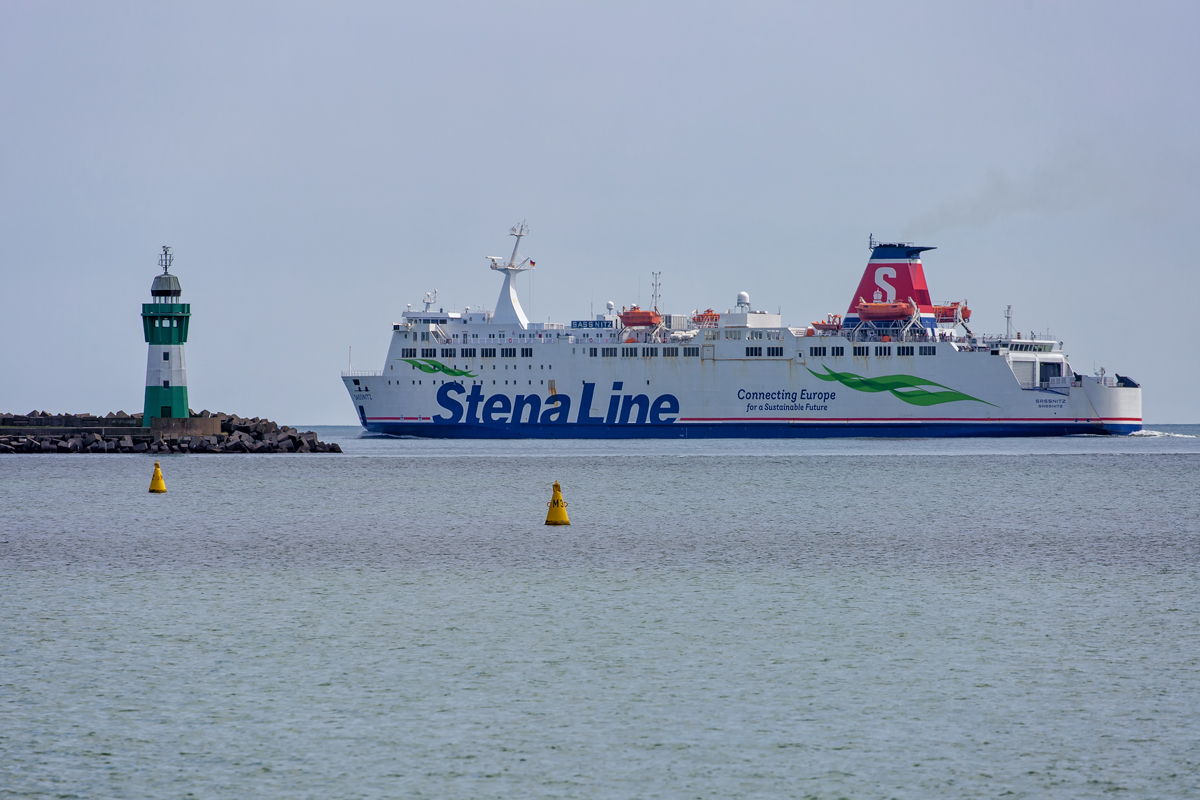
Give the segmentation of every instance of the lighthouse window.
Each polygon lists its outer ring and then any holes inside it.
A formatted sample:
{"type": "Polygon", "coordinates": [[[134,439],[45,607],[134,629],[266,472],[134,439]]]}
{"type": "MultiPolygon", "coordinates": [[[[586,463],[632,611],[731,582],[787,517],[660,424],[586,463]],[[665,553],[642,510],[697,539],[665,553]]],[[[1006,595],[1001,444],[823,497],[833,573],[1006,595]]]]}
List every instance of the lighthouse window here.
{"type": "Polygon", "coordinates": [[[162,360],[165,361],[169,361],[169,352],[163,352],[162,355],[162,360]]]}
{"type": "Polygon", "coordinates": [[[170,381],[168,380],[164,380],[163,382],[162,380],[163,388],[170,388],[170,381]]]}

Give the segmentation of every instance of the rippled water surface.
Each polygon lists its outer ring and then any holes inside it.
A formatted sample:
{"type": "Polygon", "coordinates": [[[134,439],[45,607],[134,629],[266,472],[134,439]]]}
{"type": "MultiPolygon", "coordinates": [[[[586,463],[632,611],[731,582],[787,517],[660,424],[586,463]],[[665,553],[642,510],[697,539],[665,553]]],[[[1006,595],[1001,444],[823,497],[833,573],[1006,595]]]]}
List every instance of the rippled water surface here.
{"type": "Polygon", "coordinates": [[[898,797],[1200,797],[1200,426],[1159,426],[1160,436],[1031,440],[528,442],[436,442],[358,437],[357,428],[318,429],[348,451],[342,456],[160,456],[169,492],[147,494],[153,459],[142,456],[0,456],[0,797],[898,797]],[[569,503],[570,528],[543,526],[550,485],[557,478],[569,503]]]}

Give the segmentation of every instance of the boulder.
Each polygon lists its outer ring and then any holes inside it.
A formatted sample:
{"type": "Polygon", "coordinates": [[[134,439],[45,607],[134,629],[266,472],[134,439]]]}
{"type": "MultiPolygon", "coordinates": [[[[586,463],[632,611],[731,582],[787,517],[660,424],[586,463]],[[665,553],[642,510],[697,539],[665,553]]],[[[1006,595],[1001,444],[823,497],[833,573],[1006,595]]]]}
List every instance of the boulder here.
{"type": "Polygon", "coordinates": [[[278,441],[277,450],[279,452],[284,452],[288,453],[295,452],[296,448],[290,438],[284,438],[278,441]]]}
{"type": "Polygon", "coordinates": [[[71,447],[69,443],[65,441],[59,441],[54,446],[55,450],[46,450],[45,446],[43,446],[43,452],[48,452],[67,453],[71,452],[71,447]]]}
{"type": "Polygon", "coordinates": [[[143,453],[147,451],[149,447],[146,443],[142,442],[132,446],[131,450],[135,453],[143,453]]]}
{"type": "Polygon", "coordinates": [[[338,443],[331,443],[327,446],[329,447],[329,452],[334,453],[342,453],[342,449],[338,443]]]}
{"type": "Polygon", "coordinates": [[[134,448],[134,443],[131,436],[126,435],[122,437],[121,436],[120,445],[123,448],[134,448]]]}
{"type": "Polygon", "coordinates": [[[0,443],[0,453],[16,453],[16,448],[6,443],[0,443]]]}

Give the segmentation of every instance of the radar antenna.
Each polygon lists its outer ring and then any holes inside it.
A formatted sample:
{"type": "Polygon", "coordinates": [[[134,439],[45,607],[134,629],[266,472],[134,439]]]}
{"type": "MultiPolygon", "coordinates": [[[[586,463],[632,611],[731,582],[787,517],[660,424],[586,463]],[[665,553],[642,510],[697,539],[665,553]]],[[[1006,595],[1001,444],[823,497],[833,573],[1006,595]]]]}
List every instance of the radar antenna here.
{"type": "Polygon", "coordinates": [[[159,258],[159,266],[163,268],[163,273],[167,274],[173,260],[173,256],[170,252],[170,246],[162,246],[162,253],[159,258]]]}
{"type": "Polygon", "coordinates": [[[660,281],[661,271],[656,272],[652,272],[652,307],[654,311],[658,311],[658,306],[660,294],[660,281]]]}
{"type": "Polygon", "coordinates": [[[491,268],[498,270],[524,271],[534,269],[536,264],[527,258],[517,262],[518,250],[521,238],[528,235],[529,231],[527,224],[523,221],[510,229],[509,235],[516,237],[512,253],[507,263],[501,263],[501,256],[490,256],[486,257],[491,261],[491,268]]]}
{"type": "Polygon", "coordinates": [[[432,306],[436,301],[438,292],[436,289],[432,292],[427,292],[422,302],[424,303],[426,312],[430,311],[432,306]]]}

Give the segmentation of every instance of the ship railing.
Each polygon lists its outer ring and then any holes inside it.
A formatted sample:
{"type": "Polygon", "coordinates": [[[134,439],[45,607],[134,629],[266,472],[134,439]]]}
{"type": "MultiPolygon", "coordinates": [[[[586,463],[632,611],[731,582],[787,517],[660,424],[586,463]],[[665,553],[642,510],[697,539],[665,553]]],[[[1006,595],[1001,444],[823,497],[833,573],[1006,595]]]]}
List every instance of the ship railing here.
{"type": "Polygon", "coordinates": [[[382,370],[378,371],[349,370],[341,372],[341,377],[382,377],[384,373],[382,370]]]}

